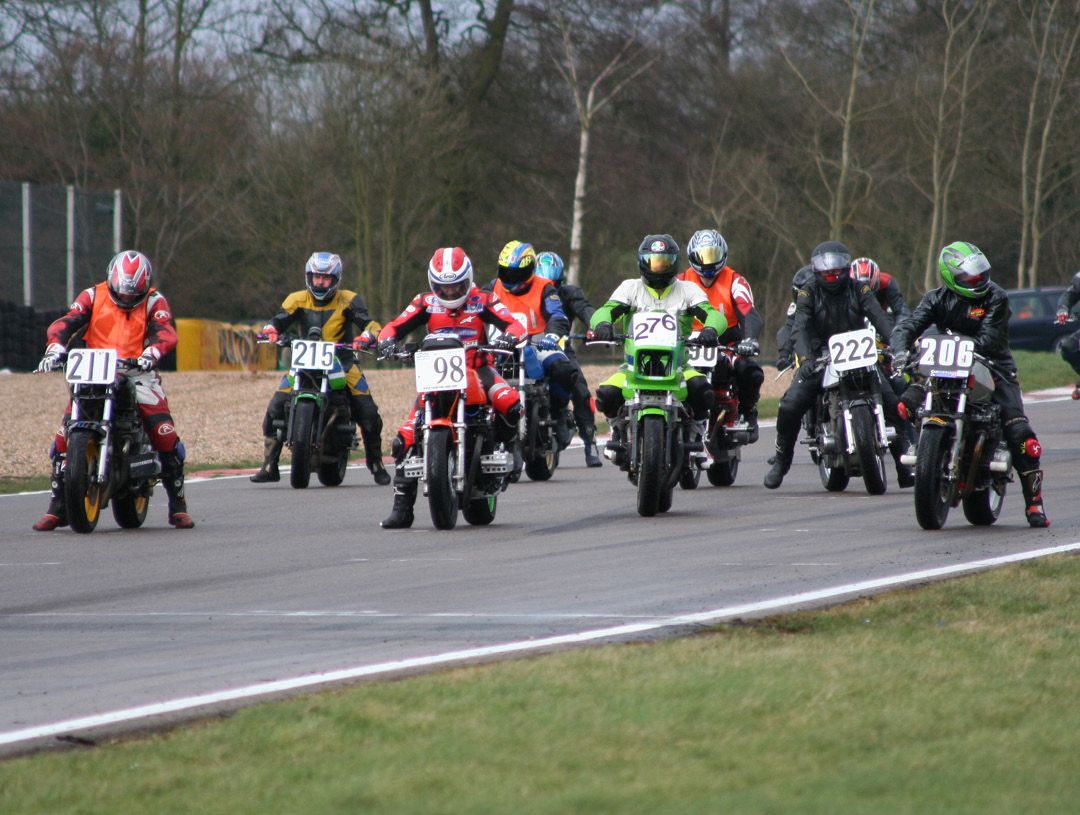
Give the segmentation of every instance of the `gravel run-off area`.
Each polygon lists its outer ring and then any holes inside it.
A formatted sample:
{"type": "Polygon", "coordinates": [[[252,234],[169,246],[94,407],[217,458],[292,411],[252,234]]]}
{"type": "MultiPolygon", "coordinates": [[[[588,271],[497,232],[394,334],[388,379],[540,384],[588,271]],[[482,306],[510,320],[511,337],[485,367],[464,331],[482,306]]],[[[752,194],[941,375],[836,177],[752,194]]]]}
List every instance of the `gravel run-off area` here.
{"type": "MultiPolygon", "coordinates": [[[[281,372],[260,371],[256,372],[164,372],[162,376],[177,429],[187,449],[189,472],[262,460],[261,423],[265,408],[281,377],[281,372]]],[[[0,373],[0,473],[0,477],[23,477],[49,474],[48,452],[52,437],[61,421],[67,398],[66,384],[61,374],[0,373]]],[[[416,393],[412,369],[368,369],[368,381],[384,420],[383,449],[388,453],[394,431],[405,419],[416,393]]],[[[767,366],[763,396],[779,396],[788,383],[789,375],[774,383],[776,369],[767,366]]],[[[592,388],[614,371],[615,361],[608,365],[586,365],[583,369],[592,388]]]]}

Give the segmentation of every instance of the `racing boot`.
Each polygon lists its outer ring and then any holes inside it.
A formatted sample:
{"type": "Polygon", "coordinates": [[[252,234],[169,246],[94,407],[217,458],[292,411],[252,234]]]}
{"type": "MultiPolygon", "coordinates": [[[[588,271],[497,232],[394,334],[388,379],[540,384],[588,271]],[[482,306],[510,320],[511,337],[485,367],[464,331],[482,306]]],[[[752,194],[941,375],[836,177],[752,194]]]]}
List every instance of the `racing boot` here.
{"type": "Polygon", "coordinates": [[[251,476],[249,480],[256,483],[278,482],[280,478],[278,463],[283,444],[284,443],[275,436],[264,437],[264,461],[258,472],[251,476]]]}
{"type": "Polygon", "coordinates": [[[1025,513],[1029,525],[1034,528],[1044,528],[1050,526],[1050,521],[1046,515],[1043,507],[1041,491],[1043,476],[1043,470],[1032,470],[1019,473],[1019,477],[1025,502],[1025,513]]]}
{"type": "Polygon", "coordinates": [[[67,525],[65,495],[63,460],[60,456],[54,458],[52,464],[50,501],[46,513],[31,527],[37,531],[50,531],[67,525]]]}
{"type": "Polygon", "coordinates": [[[758,410],[756,406],[746,409],[742,415],[743,420],[748,424],[748,444],[752,444],[759,440],[758,410]]]}
{"type": "Polygon", "coordinates": [[[898,488],[909,488],[915,485],[915,479],[913,467],[903,464],[900,459],[901,455],[910,450],[914,447],[915,438],[914,431],[910,422],[904,421],[897,429],[897,435],[890,446],[890,451],[895,463],[898,488]]]}
{"type": "Polygon", "coordinates": [[[377,485],[382,486],[390,485],[392,479],[389,473],[383,464],[381,457],[370,456],[367,460],[367,467],[372,474],[377,485]]]}
{"type": "Polygon", "coordinates": [[[764,487],[771,489],[776,489],[781,485],[784,477],[789,471],[793,459],[794,443],[784,437],[777,435],[775,460],[764,478],[764,487]]]}
{"type": "Polygon", "coordinates": [[[1080,382],[1077,382],[1071,395],[1072,400],[1080,400],[1080,382]]]}
{"type": "Polygon", "coordinates": [[[560,451],[565,450],[571,442],[573,434],[570,423],[570,418],[565,410],[560,412],[556,419],[554,429],[557,444],[560,451]]]}
{"type": "Polygon", "coordinates": [[[622,437],[621,427],[613,422],[611,426],[611,435],[605,446],[604,457],[612,461],[617,466],[622,467],[625,462],[626,454],[622,437]]]}
{"type": "Polygon", "coordinates": [[[602,467],[602,460],[595,439],[595,427],[591,426],[582,430],[582,437],[584,445],[584,452],[587,468],[597,468],[602,467]]]}
{"type": "Polygon", "coordinates": [[[195,526],[194,522],[187,510],[184,486],[184,452],[182,442],[175,451],[160,454],[162,467],[161,480],[168,497],[168,521],[170,525],[180,529],[189,529],[195,526]]]}
{"type": "Polygon", "coordinates": [[[415,503],[417,494],[417,480],[405,478],[403,465],[398,464],[395,469],[394,486],[394,500],[392,510],[389,516],[380,523],[381,527],[385,529],[401,529],[411,527],[414,519],[413,507],[415,503]]]}

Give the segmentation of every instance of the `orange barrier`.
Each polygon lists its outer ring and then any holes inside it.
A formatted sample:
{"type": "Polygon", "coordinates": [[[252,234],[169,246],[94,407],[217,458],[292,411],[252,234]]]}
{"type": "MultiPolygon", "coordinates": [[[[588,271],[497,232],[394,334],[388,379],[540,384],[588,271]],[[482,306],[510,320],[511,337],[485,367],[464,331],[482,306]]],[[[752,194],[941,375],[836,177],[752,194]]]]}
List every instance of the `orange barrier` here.
{"type": "Polygon", "coordinates": [[[209,320],[191,319],[176,319],[178,342],[176,352],[176,370],[274,370],[277,366],[277,348],[272,345],[256,345],[256,337],[261,325],[232,324],[209,320]]]}

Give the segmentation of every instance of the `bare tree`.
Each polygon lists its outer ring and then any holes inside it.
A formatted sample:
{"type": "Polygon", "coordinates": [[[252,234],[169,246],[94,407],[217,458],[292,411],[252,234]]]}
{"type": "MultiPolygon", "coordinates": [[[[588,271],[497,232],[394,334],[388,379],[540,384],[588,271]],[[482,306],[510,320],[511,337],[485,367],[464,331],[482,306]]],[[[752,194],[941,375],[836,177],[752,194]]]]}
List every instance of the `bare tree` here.
{"type": "Polygon", "coordinates": [[[549,10],[558,32],[559,50],[549,50],[549,56],[571,92],[579,128],[579,145],[572,214],[569,259],[566,269],[567,282],[577,285],[580,275],[583,225],[588,187],[588,166],[592,129],[599,113],[631,83],[659,59],[660,54],[645,47],[639,40],[640,29],[651,17],[651,12],[642,8],[623,26],[616,30],[617,41],[612,43],[608,55],[596,61],[597,55],[604,53],[596,40],[602,40],[604,32],[598,28],[597,10],[575,2],[568,2],[549,10]]]}
{"type": "MultiPolygon", "coordinates": [[[[1028,4],[1018,3],[1026,24],[1030,52],[1035,60],[1029,95],[1023,142],[1020,155],[1020,186],[1021,236],[1017,269],[1017,287],[1037,286],[1041,243],[1046,232],[1063,221],[1061,216],[1044,226],[1043,219],[1046,201],[1079,176],[1074,156],[1067,157],[1064,162],[1053,162],[1052,139],[1061,103],[1076,97],[1076,47],[1080,38],[1080,17],[1074,3],[1057,0],[1039,1],[1028,4]]],[[[1064,217],[1076,214],[1076,207],[1068,207],[1064,217]]]]}

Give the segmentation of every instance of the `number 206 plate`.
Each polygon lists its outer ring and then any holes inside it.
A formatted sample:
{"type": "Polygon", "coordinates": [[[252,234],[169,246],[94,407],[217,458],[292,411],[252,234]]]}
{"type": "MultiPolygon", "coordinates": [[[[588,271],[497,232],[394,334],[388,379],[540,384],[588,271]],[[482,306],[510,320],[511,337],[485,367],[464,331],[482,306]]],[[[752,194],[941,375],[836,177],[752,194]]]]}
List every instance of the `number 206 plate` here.
{"type": "Polygon", "coordinates": [[[450,390],[462,390],[466,385],[466,359],[465,350],[460,348],[418,351],[414,356],[416,388],[419,393],[450,390]]]}

